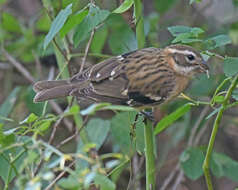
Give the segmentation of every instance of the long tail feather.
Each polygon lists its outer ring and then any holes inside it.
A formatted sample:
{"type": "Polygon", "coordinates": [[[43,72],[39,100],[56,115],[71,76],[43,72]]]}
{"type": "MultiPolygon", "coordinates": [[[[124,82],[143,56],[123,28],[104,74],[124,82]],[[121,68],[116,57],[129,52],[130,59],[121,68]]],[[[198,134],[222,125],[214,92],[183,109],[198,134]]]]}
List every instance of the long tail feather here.
{"type": "Polygon", "coordinates": [[[34,99],[34,102],[40,102],[52,99],[60,98],[68,96],[70,96],[73,91],[77,89],[78,90],[85,88],[89,85],[89,81],[86,80],[81,82],[75,83],[71,83],[67,80],[60,80],[56,81],[40,81],[34,84],[33,88],[36,93],[37,93],[34,99]]]}
{"type": "Polygon", "coordinates": [[[51,81],[40,81],[35,83],[33,87],[34,91],[37,92],[44,90],[53,88],[59,86],[68,85],[69,83],[69,81],[67,80],[53,80],[51,81]]]}
{"type": "Polygon", "coordinates": [[[69,95],[72,90],[72,85],[61,85],[63,86],[59,86],[49,89],[45,89],[41,91],[38,91],[34,99],[34,102],[40,102],[52,99],[65,97],[69,95]]]}

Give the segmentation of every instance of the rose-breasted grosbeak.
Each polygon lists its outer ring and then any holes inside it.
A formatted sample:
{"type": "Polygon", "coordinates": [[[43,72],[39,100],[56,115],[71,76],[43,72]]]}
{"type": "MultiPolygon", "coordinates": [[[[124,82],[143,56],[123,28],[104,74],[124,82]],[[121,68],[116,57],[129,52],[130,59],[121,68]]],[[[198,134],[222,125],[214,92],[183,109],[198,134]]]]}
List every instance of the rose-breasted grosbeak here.
{"type": "Polygon", "coordinates": [[[67,80],[49,81],[39,81],[34,85],[34,89],[37,93],[34,99],[35,102],[39,102],[55,98],[70,96],[75,96],[80,101],[86,99],[95,102],[108,102],[119,105],[126,105],[143,108],[156,106],[166,102],[178,96],[187,86],[192,76],[197,73],[208,72],[208,67],[198,51],[197,51],[191,47],[183,45],[171,45],[163,49],[153,48],[146,48],[130,52],[125,54],[110,58],[91,67],[67,80]]]}

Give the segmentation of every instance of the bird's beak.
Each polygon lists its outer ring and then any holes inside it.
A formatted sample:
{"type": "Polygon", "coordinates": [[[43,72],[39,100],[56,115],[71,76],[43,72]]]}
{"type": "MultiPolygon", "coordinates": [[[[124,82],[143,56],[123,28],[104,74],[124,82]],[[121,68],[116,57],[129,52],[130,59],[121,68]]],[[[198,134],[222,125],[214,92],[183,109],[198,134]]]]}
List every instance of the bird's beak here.
{"type": "Polygon", "coordinates": [[[209,72],[209,68],[206,63],[204,60],[200,66],[200,71],[204,73],[206,73],[206,74],[208,78],[210,77],[209,72]]]}

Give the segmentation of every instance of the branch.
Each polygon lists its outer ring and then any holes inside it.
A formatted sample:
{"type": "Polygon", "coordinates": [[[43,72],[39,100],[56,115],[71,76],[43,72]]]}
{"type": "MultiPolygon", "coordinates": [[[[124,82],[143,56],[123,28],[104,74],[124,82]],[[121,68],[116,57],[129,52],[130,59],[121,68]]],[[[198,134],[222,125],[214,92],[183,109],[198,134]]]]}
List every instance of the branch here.
{"type": "Polygon", "coordinates": [[[209,169],[210,161],[211,156],[215,141],[216,133],[217,135],[218,128],[220,124],[223,113],[225,110],[231,96],[233,91],[235,88],[238,82],[238,73],[233,80],[228,90],[224,100],[221,106],[221,108],[218,113],[214,123],[212,133],[209,142],[205,159],[203,165],[203,169],[206,180],[207,185],[208,189],[209,190],[213,190],[213,186],[212,184],[211,177],[209,169]]]}
{"type": "Polygon", "coordinates": [[[8,61],[23,75],[26,79],[32,83],[36,82],[35,81],[34,79],[28,70],[19,62],[12,56],[2,47],[2,50],[3,54],[8,61]]]}
{"type": "MultiPolygon", "coordinates": [[[[62,171],[49,185],[44,189],[46,190],[50,190],[57,181],[68,171],[62,171]]],[[[70,168],[74,165],[76,161],[73,161],[68,167],[70,168]]]]}
{"type": "Polygon", "coordinates": [[[89,40],[86,46],[84,56],[82,60],[82,64],[81,64],[79,72],[81,73],[83,70],[84,66],[86,62],[86,60],[90,46],[95,32],[95,29],[93,29],[90,36],[89,40]]]}

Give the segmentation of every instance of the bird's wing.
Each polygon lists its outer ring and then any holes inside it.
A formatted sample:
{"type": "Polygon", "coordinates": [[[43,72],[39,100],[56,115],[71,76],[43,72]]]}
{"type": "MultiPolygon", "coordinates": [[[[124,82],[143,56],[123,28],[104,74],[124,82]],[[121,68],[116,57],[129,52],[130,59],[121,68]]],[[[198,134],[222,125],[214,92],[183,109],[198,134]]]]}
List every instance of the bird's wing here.
{"type": "MultiPolygon", "coordinates": [[[[146,48],[143,49],[127,53],[107,60],[95,65],[86,71],[88,77],[91,83],[87,88],[79,90],[74,91],[73,95],[80,97],[86,97],[98,102],[110,102],[114,104],[123,104],[128,105],[139,106],[145,104],[152,104],[157,103],[162,100],[155,89],[146,89],[146,85],[152,86],[150,85],[154,82],[150,80],[147,81],[143,79],[149,76],[154,69],[157,73],[158,71],[156,63],[159,60],[153,60],[154,54],[160,50],[156,48],[146,48]],[[153,64],[148,64],[151,62],[153,64]]],[[[151,76],[154,81],[153,72],[151,76]]]]}
{"type": "Polygon", "coordinates": [[[71,81],[74,83],[81,81],[86,78],[90,81],[88,86],[83,89],[76,89],[72,91],[71,95],[76,96],[79,101],[81,96],[84,100],[88,98],[94,101],[99,102],[109,102],[115,104],[125,104],[128,99],[128,95],[123,95],[122,92],[126,87],[128,80],[125,76],[124,64],[121,60],[119,56],[113,57],[97,64],[86,70],[82,75],[74,76],[71,81]]]}

